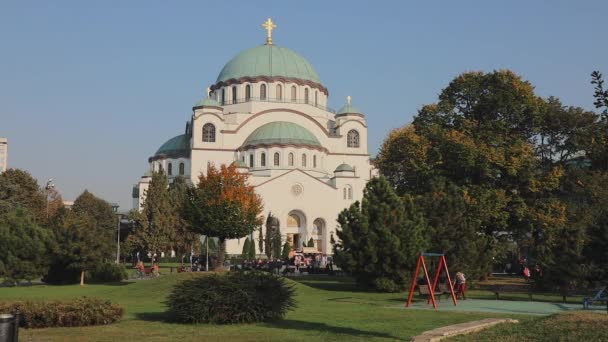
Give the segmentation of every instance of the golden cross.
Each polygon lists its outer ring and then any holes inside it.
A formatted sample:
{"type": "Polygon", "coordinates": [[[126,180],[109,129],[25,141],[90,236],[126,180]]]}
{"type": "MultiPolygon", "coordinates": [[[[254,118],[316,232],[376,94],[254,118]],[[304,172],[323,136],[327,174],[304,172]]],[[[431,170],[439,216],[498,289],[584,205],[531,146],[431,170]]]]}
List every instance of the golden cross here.
{"type": "Polygon", "coordinates": [[[271,18],[268,18],[266,22],[262,24],[262,27],[266,29],[267,33],[266,45],[271,45],[273,44],[272,39],[272,30],[277,27],[274,23],[273,23],[271,18]]]}
{"type": "Polygon", "coordinates": [[[350,95],[348,96],[347,97],[347,104],[350,108],[351,103],[351,99],[352,99],[350,95]]]}
{"type": "Polygon", "coordinates": [[[206,89],[207,93],[207,97],[210,97],[211,89],[209,87],[206,89]]]}

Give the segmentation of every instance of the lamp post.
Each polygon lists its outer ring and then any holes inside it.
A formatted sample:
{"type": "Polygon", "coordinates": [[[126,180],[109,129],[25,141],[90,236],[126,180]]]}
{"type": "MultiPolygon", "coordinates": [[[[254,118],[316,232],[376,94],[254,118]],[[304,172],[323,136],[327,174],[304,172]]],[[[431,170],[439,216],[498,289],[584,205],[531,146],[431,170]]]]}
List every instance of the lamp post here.
{"type": "Polygon", "coordinates": [[[45,187],[46,193],[46,216],[48,220],[49,214],[49,194],[50,190],[54,189],[56,187],[54,186],[52,178],[49,178],[46,183],[45,187]]]}
{"type": "Polygon", "coordinates": [[[118,264],[120,263],[120,224],[121,216],[119,212],[118,211],[119,205],[117,204],[112,204],[112,207],[113,211],[117,216],[117,242],[116,259],[115,263],[118,264]]]}

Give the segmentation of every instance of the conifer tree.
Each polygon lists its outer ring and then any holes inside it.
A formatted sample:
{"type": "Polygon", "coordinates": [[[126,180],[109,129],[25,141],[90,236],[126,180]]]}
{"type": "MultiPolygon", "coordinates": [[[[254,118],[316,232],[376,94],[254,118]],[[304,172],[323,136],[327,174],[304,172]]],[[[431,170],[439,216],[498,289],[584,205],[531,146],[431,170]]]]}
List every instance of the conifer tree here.
{"type": "Polygon", "coordinates": [[[141,212],[131,212],[131,218],[134,222],[134,231],[129,237],[133,244],[143,251],[155,254],[160,255],[161,251],[165,251],[171,247],[171,242],[175,236],[175,228],[177,224],[178,218],[175,214],[175,207],[171,202],[171,198],[168,187],[168,182],[167,178],[162,171],[153,173],[152,179],[146,192],[146,198],[141,212]]]}
{"type": "Polygon", "coordinates": [[[281,255],[281,259],[283,260],[287,260],[289,259],[289,255],[291,252],[291,246],[288,241],[285,241],[284,245],[283,243],[283,247],[281,255]]]}
{"type": "Polygon", "coordinates": [[[277,224],[277,227],[273,230],[272,247],[273,254],[272,257],[273,259],[277,259],[281,257],[281,246],[282,248],[281,239],[281,234],[279,226],[277,224]]]}
{"type": "Polygon", "coordinates": [[[250,243],[249,238],[246,238],[243,244],[242,250],[242,254],[241,255],[244,260],[250,260],[249,258],[250,252],[250,243]]]}
{"type": "Polygon", "coordinates": [[[186,218],[186,206],[188,202],[188,186],[184,177],[178,176],[173,181],[169,187],[169,195],[174,211],[173,215],[175,220],[174,232],[171,233],[172,239],[171,244],[177,255],[182,256],[182,263],[185,256],[196,250],[197,241],[200,241],[200,235],[192,231],[188,226],[189,222],[186,218]]]}
{"type": "Polygon", "coordinates": [[[427,247],[427,239],[424,233],[425,224],[421,214],[417,210],[411,198],[402,199],[396,195],[392,187],[385,178],[381,177],[372,179],[367,183],[361,205],[357,201],[349,208],[340,213],[338,220],[340,227],[337,231],[340,241],[334,245],[334,253],[337,264],[343,269],[353,274],[357,282],[361,285],[379,290],[392,292],[401,290],[405,287],[409,274],[414,268],[416,261],[416,256],[427,247]]]}
{"type": "Polygon", "coordinates": [[[307,248],[308,247],[314,247],[314,241],[312,237],[311,237],[308,242],[307,248]]]}
{"type": "Polygon", "coordinates": [[[256,258],[255,240],[251,237],[249,246],[248,255],[249,260],[255,260],[256,258]]]}

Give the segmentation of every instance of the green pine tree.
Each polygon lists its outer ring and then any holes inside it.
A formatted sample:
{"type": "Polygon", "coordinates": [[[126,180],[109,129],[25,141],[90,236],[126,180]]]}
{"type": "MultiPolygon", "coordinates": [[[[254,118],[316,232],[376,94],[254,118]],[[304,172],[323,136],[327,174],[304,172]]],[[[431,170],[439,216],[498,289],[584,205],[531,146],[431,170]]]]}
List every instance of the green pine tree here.
{"type": "Polygon", "coordinates": [[[308,242],[307,248],[308,247],[315,247],[313,238],[311,237],[308,242]]]}
{"type": "Polygon", "coordinates": [[[398,291],[404,288],[416,262],[416,256],[427,247],[427,240],[424,233],[426,227],[423,217],[417,210],[411,198],[402,199],[396,195],[392,187],[385,178],[381,177],[372,179],[367,183],[361,205],[357,202],[340,214],[338,220],[340,227],[337,231],[340,241],[334,245],[334,252],[336,263],[343,269],[353,274],[357,282],[361,285],[374,288],[381,291],[398,291]]]}
{"type": "Polygon", "coordinates": [[[250,243],[249,238],[246,238],[243,244],[242,250],[242,254],[241,255],[244,260],[250,260],[249,258],[250,254],[250,243]]]}
{"type": "Polygon", "coordinates": [[[283,260],[287,260],[289,259],[289,255],[291,251],[291,246],[288,241],[285,241],[284,245],[283,243],[283,247],[281,255],[281,259],[283,260]]]}
{"type": "Polygon", "coordinates": [[[248,255],[249,260],[255,260],[256,258],[255,240],[251,237],[249,246],[248,255]]]}
{"type": "Polygon", "coordinates": [[[272,257],[273,259],[277,259],[281,257],[281,245],[282,247],[281,240],[281,235],[280,230],[278,227],[273,231],[272,248],[272,257]]]}

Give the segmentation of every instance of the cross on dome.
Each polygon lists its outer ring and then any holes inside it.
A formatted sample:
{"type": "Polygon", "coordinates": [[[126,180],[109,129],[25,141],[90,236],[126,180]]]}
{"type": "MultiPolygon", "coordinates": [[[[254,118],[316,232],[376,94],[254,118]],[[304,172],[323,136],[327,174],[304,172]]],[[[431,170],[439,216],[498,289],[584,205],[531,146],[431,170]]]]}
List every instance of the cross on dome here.
{"type": "Polygon", "coordinates": [[[273,22],[271,18],[268,18],[265,23],[262,24],[262,26],[265,30],[266,28],[267,34],[266,45],[271,45],[273,44],[272,39],[272,30],[276,28],[277,27],[273,22]]]}

